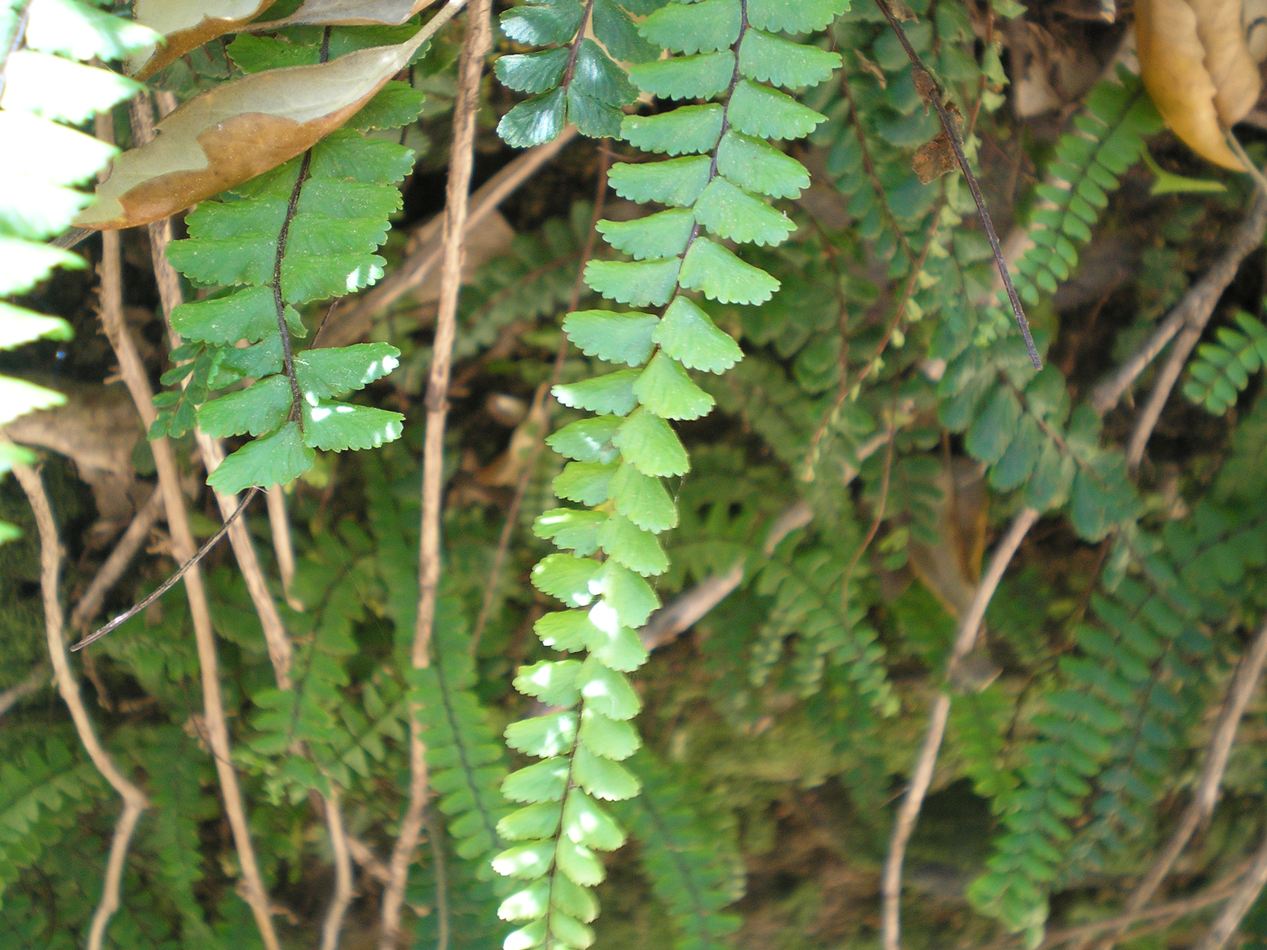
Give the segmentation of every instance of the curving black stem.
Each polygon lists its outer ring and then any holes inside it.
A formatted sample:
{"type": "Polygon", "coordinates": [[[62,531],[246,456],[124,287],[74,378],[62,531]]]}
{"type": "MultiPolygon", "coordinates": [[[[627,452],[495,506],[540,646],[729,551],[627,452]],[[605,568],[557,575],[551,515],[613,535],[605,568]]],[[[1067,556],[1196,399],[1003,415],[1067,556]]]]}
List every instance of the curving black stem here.
{"type": "Polygon", "coordinates": [[[1033,340],[1027,318],[1004,259],[999,239],[994,227],[978,181],[965,155],[953,117],[945,104],[945,92],[911,45],[900,22],[894,14],[887,0],[874,0],[886,19],[914,68],[916,87],[936,111],[959,166],[966,180],[988,240],[1029,358],[1035,369],[1042,369],[1042,362],[1033,340]]]}

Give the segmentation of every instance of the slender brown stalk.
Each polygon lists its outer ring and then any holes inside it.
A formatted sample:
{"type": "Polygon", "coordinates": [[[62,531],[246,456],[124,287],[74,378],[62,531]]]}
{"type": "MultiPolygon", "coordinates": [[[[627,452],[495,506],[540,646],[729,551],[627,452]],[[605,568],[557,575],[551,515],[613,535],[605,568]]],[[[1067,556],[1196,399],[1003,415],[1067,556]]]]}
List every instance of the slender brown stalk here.
{"type": "MultiPolygon", "coordinates": [[[[271,917],[270,904],[250,836],[245,807],[234,769],[218,672],[218,660],[208,598],[199,566],[196,562],[181,576],[188,595],[199,663],[208,741],[224,800],[226,812],[241,867],[245,894],[266,948],[274,950],[280,947],[271,917]]],[[[123,318],[121,258],[118,233],[102,232],[103,250],[101,269],[101,317],[104,330],[119,363],[120,372],[144,425],[148,430],[156,415],[148,375],[123,318]]],[[[150,443],[176,557],[183,562],[190,560],[196,549],[174,454],[168,439],[156,439],[150,443]]],[[[108,130],[108,124],[98,117],[99,134],[108,130]]]]}
{"type": "Polygon", "coordinates": [[[110,918],[119,907],[123,868],[132,836],[141,813],[149,804],[145,793],[122,773],[100,741],[82,700],[77,680],[70,668],[64,633],[64,616],[60,601],[59,583],[62,563],[62,551],[51,506],[41,478],[35,470],[18,464],[13,470],[31,505],[40,539],[41,587],[45,616],[46,640],[58,690],[70,713],[80,740],[93,764],[124,801],[124,809],[114,832],[101,898],[92,918],[87,946],[91,950],[101,950],[110,918]]]}
{"type": "MultiPolygon", "coordinates": [[[[943,740],[951,706],[951,694],[943,688],[934,698],[924,739],[912,773],[911,782],[896,816],[882,875],[883,943],[885,950],[900,950],[900,907],[902,870],[905,852],[932,780],[936,760],[943,740]]],[[[977,645],[986,611],[1022,541],[1036,522],[1039,514],[1034,508],[1024,508],[1014,519],[1007,532],[997,545],[970,605],[960,622],[947,666],[946,681],[953,681],[957,668],[977,645]]]]}
{"type": "MultiPolygon", "coordinates": [[[[460,64],[453,123],[453,144],[446,193],[443,258],[435,340],[425,400],[426,416],[423,454],[422,506],[419,554],[419,604],[410,658],[413,669],[428,667],[440,576],[441,518],[443,487],[443,444],[448,406],[448,393],[461,280],[464,238],[469,207],[479,89],[485,56],[491,44],[491,0],[475,0],[468,8],[466,34],[460,64]]],[[[408,873],[421,835],[428,790],[428,776],[419,710],[411,704],[410,729],[410,778],[407,805],[389,863],[389,879],[383,895],[380,942],[381,950],[392,950],[401,943],[401,916],[408,873]]]]}
{"type": "Polygon", "coordinates": [[[1237,932],[1244,917],[1267,885],[1267,837],[1264,837],[1255,854],[1251,866],[1240,883],[1195,950],[1222,950],[1237,932]]]}

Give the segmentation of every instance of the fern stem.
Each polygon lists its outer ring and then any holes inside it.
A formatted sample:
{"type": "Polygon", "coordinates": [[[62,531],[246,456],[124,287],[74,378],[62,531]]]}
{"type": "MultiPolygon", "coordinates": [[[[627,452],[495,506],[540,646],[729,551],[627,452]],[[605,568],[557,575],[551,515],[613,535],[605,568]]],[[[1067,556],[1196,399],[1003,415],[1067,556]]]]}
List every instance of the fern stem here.
{"type": "MultiPolygon", "coordinates": [[[[419,602],[410,659],[414,670],[428,667],[440,577],[441,521],[444,443],[448,391],[462,274],[463,243],[469,207],[479,89],[485,55],[491,44],[491,0],[477,0],[469,6],[453,117],[454,141],[446,192],[444,247],[437,326],[425,401],[426,409],[419,551],[419,602]]],[[[389,864],[390,878],[383,895],[380,948],[390,950],[400,944],[400,919],[408,873],[420,836],[428,790],[428,775],[419,709],[410,708],[410,779],[407,806],[389,864]]]]}

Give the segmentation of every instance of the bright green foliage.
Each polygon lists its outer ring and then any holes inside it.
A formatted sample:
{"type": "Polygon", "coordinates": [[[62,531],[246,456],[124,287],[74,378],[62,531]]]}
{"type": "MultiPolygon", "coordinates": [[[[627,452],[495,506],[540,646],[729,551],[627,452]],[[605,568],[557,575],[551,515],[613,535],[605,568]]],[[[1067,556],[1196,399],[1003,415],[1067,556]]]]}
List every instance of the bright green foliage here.
{"type": "MultiPolygon", "coordinates": [[[[413,121],[422,103],[418,96],[387,86],[350,123],[352,128],[336,132],[304,155],[241,186],[223,199],[204,203],[186,219],[190,238],[170,245],[171,262],[197,285],[227,288],[209,298],[180,305],[172,314],[173,328],[187,341],[172,353],[178,365],[163,376],[164,383],[184,387],[157,397],[161,411],[150,436],[181,435],[195,424],[211,436],[249,434],[258,438],[235,451],[209,476],[208,483],[223,493],[290,482],[313,466],[315,450],[338,451],[376,448],[401,436],[403,417],[398,413],[341,400],[392,371],[398,363],[399,350],[383,343],[313,350],[292,355],[293,339],[307,334],[297,306],[354,292],[381,277],[384,261],[376,253],[402,200],[395,184],[413,167],[410,149],[356,131],[413,121]],[[246,388],[213,397],[212,392],[251,379],[246,388]]],[[[291,45],[279,40],[236,41],[233,48],[248,51],[250,69],[289,61],[291,45]]],[[[377,41],[373,32],[330,43],[332,51],[377,41]]],[[[303,50],[307,58],[319,55],[316,46],[303,50]]]]}
{"type": "Polygon", "coordinates": [[[555,388],[560,404],[598,414],[596,420],[568,425],[551,441],[572,459],[554,485],[558,495],[596,510],[553,510],[538,521],[537,532],[565,550],[542,560],[533,571],[533,585],[571,609],[545,615],[536,625],[539,637],[557,650],[588,653],[586,659],[539,663],[521,670],[515,687],[560,711],[514,724],[506,732],[511,748],[542,760],[509,776],[503,792],[522,806],[503,820],[499,831],[513,844],[493,861],[500,874],[528,882],[502,904],[502,916],[524,925],[506,941],[506,948],[590,947],[597,904],[587,891],[605,876],[598,853],[619,847],[625,837],[602,803],[637,796],[638,780],[621,764],[640,744],[630,723],[641,704],[624,674],[640,667],[647,653],[635,633],[660,602],[645,578],[663,573],[669,565],[657,536],[677,521],[664,479],[685,475],[691,464],[670,421],[695,419],[710,411],[714,399],[691,378],[688,367],[722,372],[739,358],[738,350],[714,324],[702,302],[764,304],[780,284],[771,274],[741,259],[722,242],[778,244],[793,230],[788,218],[721,171],[721,151],[747,150],[771,180],[767,191],[780,195],[805,178],[803,168],[762,139],[800,138],[811,131],[823,117],[753,78],[788,78],[780,69],[800,61],[797,81],[822,81],[839,57],[760,33],[745,20],[743,0],[664,5],[641,22],[641,36],[684,57],[633,65],[629,77],[646,91],[663,90],[678,98],[720,99],[623,120],[622,135],[632,146],[671,157],[662,163],[612,168],[614,189],[670,205],[669,209],[628,222],[599,222],[600,235],[635,260],[590,261],[584,274],[591,289],[615,302],[647,310],[583,310],[565,318],[564,331],[583,352],[625,368],[555,388]]]}
{"type": "Polygon", "coordinates": [[[532,95],[505,114],[498,125],[498,133],[511,146],[528,147],[550,141],[568,124],[574,124],[583,135],[598,138],[618,137],[621,130],[622,107],[636,100],[637,90],[617,61],[640,62],[656,58],[658,47],[641,32],[630,14],[644,14],[664,4],[663,0],[542,0],[528,0],[500,15],[501,30],[510,40],[528,47],[547,47],[530,52],[500,56],[495,65],[496,76],[507,88],[532,95]]]}
{"type": "Polygon", "coordinates": [[[1239,395],[1247,386],[1251,377],[1267,365],[1267,328],[1260,320],[1245,312],[1240,312],[1234,317],[1238,328],[1224,327],[1218,328],[1215,341],[1201,344],[1198,348],[1196,357],[1188,366],[1188,378],[1183,388],[1184,395],[1192,402],[1202,406],[1212,414],[1222,414],[1235,404],[1239,395]]]}
{"type": "Polygon", "coordinates": [[[1198,507],[1189,520],[1169,523],[1155,541],[1139,535],[1128,542],[1139,571],[1091,598],[1094,620],[1077,627],[1076,651],[1060,658],[1058,688],[1048,694],[1033,722],[1037,737],[1029,744],[1018,772],[1021,785],[995,800],[1004,828],[986,872],[969,890],[974,904],[1016,930],[1042,928],[1048,889],[1089,869],[1099,869],[1141,831],[1192,719],[1202,707],[1207,663],[1214,646],[1210,629],[1224,621],[1248,574],[1267,564],[1267,552],[1259,542],[1267,522],[1261,496],[1235,512],[1213,502],[1198,507]],[[1086,814],[1092,818],[1074,829],[1069,819],[1086,814]]]}
{"type": "MultiPolygon", "coordinates": [[[[150,42],[153,34],[146,27],[104,14],[77,0],[62,3],[6,4],[0,10],[0,91],[4,96],[0,115],[0,139],[7,144],[0,152],[0,351],[42,339],[69,340],[72,330],[66,321],[3,300],[31,291],[58,267],[81,268],[84,262],[72,253],[40,242],[65,230],[90,198],[78,189],[106,164],[116,150],[74,127],[134,94],[140,86],[129,79],[79,61],[118,59],[150,42]]],[[[24,414],[62,404],[62,395],[26,380],[0,375],[0,427],[24,414]]],[[[0,476],[16,463],[33,461],[31,455],[9,444],[0,445],[0,476]]],[[[0,543],[15,536],[14,526],[0,521],[0,543]]]]}
{"type": "Polygon", "coordinates": [[[638,752],[630,762],[644,782],[638,797],[616,804],[614,811],[640,843],[639,854],[645,875],[661,902],[669,909],[677,936],[674,946],[678,950],[719,950],[730,945],[726,938],[739,927],[739,916],[721,912],[741,896],[743,889],[743,868],[733,827],[727,827],[700,804],[707,798],[681,771],[658,761],[645,749],[638,752]]]}

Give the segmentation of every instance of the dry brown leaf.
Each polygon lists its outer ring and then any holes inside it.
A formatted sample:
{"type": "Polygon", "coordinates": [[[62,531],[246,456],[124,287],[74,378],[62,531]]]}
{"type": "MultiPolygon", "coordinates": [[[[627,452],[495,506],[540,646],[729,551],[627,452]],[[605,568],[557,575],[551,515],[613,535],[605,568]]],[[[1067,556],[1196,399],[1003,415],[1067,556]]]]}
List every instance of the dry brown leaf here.
{"type": "Polygon", "coordinates": [[[1225,142],[1226,131],[1253,108],[1261,89],[1261,76],[1248,47],[1242,20],[1242,0],[1139,0],[1136,6],[1136,38],[1143,82],[1166,123],[1188,146],[1207,160],[1232,170],[1246,170],[1225,142]]]}
{"type": "Polygon", "coordinates": [[[283,19],[257,25],[259,29],[273,29],[302,24],[374,25],[401,25],[410,18],[434,4],[435,0],[331,0],[306,0],[295,12],[283,19]]]}
{"type": "Polygon", "coordinates": [[[166,41],[162,46],[140,51],[127,60],[128,72],[144,79],[189,52],[220,36],[239,30],[261,13],[272,0],[217,0],[211,3],[199,0],[136,0],[133,6],[133,18],[164,36],[166,41]]]}
{"type": "Polygon", "coordinates": [[[425,37],[425,29],[403,44],[359,50],[324,64],[286,68],[246,76],[213,89],[189,101],[158,124],[153,142],[124,153],[112,163],[110,175],[97,189],[96,201],[75,220],[76,226],[99,229],[124,228],[159,220],[273,168],[305,151],[352,116],[410,59],[425,37]]]}

